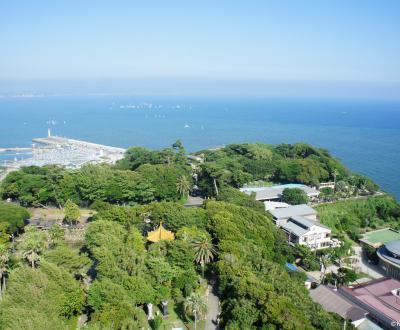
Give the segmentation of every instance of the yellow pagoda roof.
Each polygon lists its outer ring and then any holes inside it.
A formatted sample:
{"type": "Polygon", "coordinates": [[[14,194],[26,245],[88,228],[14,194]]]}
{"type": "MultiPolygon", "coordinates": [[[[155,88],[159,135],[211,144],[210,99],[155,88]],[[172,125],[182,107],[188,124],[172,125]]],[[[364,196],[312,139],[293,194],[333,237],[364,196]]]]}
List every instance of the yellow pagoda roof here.
{"type": "Polygon", "coordinates": [[[161,240],[174,240],[174,233],[165,229],[163,226],[162,222],[161,222],[158,228],[153,231],[147,233],[147,240],[148,240],[155,243],[155,242],[159,242],[161,240]]]}

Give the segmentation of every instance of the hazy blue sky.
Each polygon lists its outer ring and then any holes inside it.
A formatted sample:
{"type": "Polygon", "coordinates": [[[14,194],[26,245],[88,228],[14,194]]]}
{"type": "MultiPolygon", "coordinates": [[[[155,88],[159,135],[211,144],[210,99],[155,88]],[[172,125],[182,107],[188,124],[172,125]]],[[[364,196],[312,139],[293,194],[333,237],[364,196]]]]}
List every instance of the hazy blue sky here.
{"type": "Polygon", "coordinates": [[[107,81],[128,81],[155,80],[159,82],[184,80],[197,81],[229,81],[261,83],[278,81],[283,87],[286,80],[300,84],[318,85],[319,81],[346,89],[348,85],[356,86],[367,95],[375,84],[382,93],[397,94],[400,81],[400,1],[381,0],[283,1],[188,1],[99,1],[22,1],[14,0],[0,2],[0,79],[4,90],[5,85],[16,87],[39,86],[51,85],[51,81],[67,84],[73,81],[95,81],[107,85],[107,81]]]}

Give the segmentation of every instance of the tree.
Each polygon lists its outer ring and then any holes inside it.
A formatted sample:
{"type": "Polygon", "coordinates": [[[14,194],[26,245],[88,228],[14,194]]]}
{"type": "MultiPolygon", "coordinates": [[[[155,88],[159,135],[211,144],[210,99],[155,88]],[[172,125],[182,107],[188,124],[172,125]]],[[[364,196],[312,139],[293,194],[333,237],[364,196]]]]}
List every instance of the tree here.
{"type": "Polygon", "coordinates": [[[176,184],[177,191],[182,197],[186,197],[189,195],[190,189],[190,182],[187,177],[188,176],[182,175],[178,178],[178,180],[176,184]]]}
{"type": "Polygon", "coordinates": [[[68,200],[65,205],[64,209],[64,213],[65,213],[64,219],[71,224],[76,224],[78,221],[81,215],[79,207],[74,203],[72,201],[68,200]]]}
{"type": "Polygon", "coordinates": [[[333,189],[329,187],[325,187],[320,189],[320,198],[324,199],[325,200],[330,200],[332,199],[334,195],[334,191],[333,189]]]}
{"type": "Polygon", "coordinates": [[[59,244],[54,248],[47,251],[43,254],[44,259],[66,270],[76,278],[83,278],[89,269],[91,265],[91,261],[87,255],[83,253],[80,253],[78,249],[73,249],[64,244],[59,244]]]}
{"type": "Polygon", "coordinates": [[[157,165],[144,164],[137,169],[138,172],[151,183],[154,188],[154,197],[158,200],[169,200],[167,201],[179,200],[181,196],[177,189],[177,183],[179,179],[183,176],[187,176],[191,173],[189,167],[184,167],[181,165],[172,164],[168,165],[163,164],[157,165]]]}
{"type": "Polygon", "coordinates": [[[195,253],[195,261],[201,265],[202,269],[202,275],[204,279],[204,271],[205,265],[213,260],[216,253],[216,251],[211,241],[208,237],[199,237],[194,240],[193,239],[192,245],[194,249],[195,253]]]}
{"type": "Polygon", "coordinates": [[[332,172],[332,174],[331,174],[334,180],[334,192],[336,189],[336,184],[337,176],[340,174],[338,170],[335,168],[332,172]]]}
{"type": "Polygon", "coordinates": [[[31,226],[27,226],[21,242],[19,248],[22,252],[23,257],[27,259],[31,265],[34,270],[36,264],[39,259],[39,255],[42,253],[46,246],[47,242],[47,236],[45,232],[39,230],[35,227],[31,226]]]}
{"type": "Polygon", "coordinates": [[[194,317],[195,326],[195,330],[197,327],[197,320],[202,318],[206,316],[205,315],[207,311],[207,305],[203,298],[199,293],[195,292],[194,292],[189,296],[187,297],[184,303],[184,309],[186,314],[194,317]]]}
{"type": "Polygon", "coordinates": [[[309,199],[307,195],[302,189],[298,188],[285,188],[282,193],[282,201],[287,203],[293,205],[305,204],[308,203],[309,199]]]}
{"type": "Polygon", "coordinates": [[[237,189],[228,186],[224,186],[220,191],[219,195],[215,198],[219,201],[223,201],[240,206],[244,206],[258,211],[264,213],[265,213],[265,207],[263,203],[255,199],[255,193],[250,196],[244,193],[237,189]]]}
{"type": "Polygon", "coordinates": [[[49,232],[50,245],[54,246],[58,244],[64,240],[65,234],[64,229],[62,229],[60,225],[56,224],[50,228],[48,232],[49,232]]]}
{"type": "Polygon", "coordinates": [[[24,208],[10,203],[6,203],[0,202],[0,241],[7,242],[9,241],[9,235],[14,233],[24,227],[26,221],[30,216],[29,212],[24,208]]]}
{"type": "Polygon", "coordinates": [[[70,328],[70,322],[68,318],[81,312],[84,302],[83,290],[73,276],[63,269],[43,260],[39,268],[35,269],[23,265],[14,269],[10,274],[8,285],[8,289],[1,302],[0,309],[0,329],[66,329],[70,328]]]}
{"type": "Polygon", "coordinates": [[[2,297],[2,294],[4,294],[6,287],[5,276],[7,272],[8,268],[9,254],[9,252],[5,244],[0,244],[0,301],[2,297]]]}

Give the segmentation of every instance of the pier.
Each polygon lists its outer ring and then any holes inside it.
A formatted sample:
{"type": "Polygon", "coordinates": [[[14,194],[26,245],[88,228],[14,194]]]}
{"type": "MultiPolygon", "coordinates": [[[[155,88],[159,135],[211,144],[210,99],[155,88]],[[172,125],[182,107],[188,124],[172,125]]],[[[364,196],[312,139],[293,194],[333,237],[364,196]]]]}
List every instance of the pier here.
{"type": "Polygon", "coordinates": [[[0,148],[0,153],[3,152],[28,152],[32,151],[32,148],[23,148],[15,147],[11,147],[9,148],[0,148]]]}
{"type": "MultiPolygon", "coordinates": [[[[126,149],[98,144],[90,142],[73,139],[57,136],[52,136],[49,129],[47,137],[35,138],[32,140],[34,143],[31,148],[22,148],[16,147],[4,148],[0,148],[0,152],[4,153],[9,152],[30,152],[20,159],[8,160],[4,161],[3,167],[6,172],[18,169],[22,167],[29,166],[59,165],[64,167],[73,169],[78,168],[86,164],[96,164],[103,163],[114,164],[119,160],[123,158],[126,149]]],[[[4,171],[2,177],[4,177],[4,171]]]]}

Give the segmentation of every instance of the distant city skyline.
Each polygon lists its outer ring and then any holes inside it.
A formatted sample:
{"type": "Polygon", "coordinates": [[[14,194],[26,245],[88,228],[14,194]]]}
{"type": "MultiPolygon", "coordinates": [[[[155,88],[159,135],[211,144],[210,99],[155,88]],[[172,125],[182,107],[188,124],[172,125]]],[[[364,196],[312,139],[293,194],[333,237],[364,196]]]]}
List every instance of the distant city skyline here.
{"type": "Polygon", "coordinates": [[[316,1],[306,0],[298,2],[290,1],[215,2],[151,1],[145,2],[123,1],[70,1],[66,2],[40,1],[1,2],[0,7],[0,93],[22,91],[67,92],[79,88],[84,92],[99,92],[122,93],[137,89],[144,93],[201,93],[236,94],[238,90],[251,95],[355,97],[399,98],[400,86],[400,19],[400,1],[316,1]]]}

